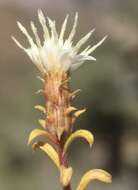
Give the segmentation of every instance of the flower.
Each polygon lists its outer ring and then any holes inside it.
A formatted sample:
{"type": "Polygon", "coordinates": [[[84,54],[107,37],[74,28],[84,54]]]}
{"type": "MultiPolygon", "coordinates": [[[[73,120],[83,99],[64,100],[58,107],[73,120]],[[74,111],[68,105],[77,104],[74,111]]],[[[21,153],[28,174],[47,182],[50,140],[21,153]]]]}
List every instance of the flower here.
{"type": "Polygon", "coordinates": [[[38,12],[38,18],[43,30],[43,35],[44,39],[43,44],[41,41],[38,35],[37,29],[32,21],[30,23],[32,31],[35,37],[35,42],[33,39],[29,34],[24,26],[19,22],[17,22],[18,27],[27,38],[30,45],[30,47],[29,48],[25,48],[18,42],[14,36],[12,36],[12,38],[18,46],[26,52],[32,61],[38,68],[41,72],[43,74],[47,73],[48,72],[62,70],[60,71],[66,72],[77,69],[78,68],[87,60],[91,61],[95,61],[96,60],[93,56],[89,55],[98,47],[103,43],[107,36],[106,36],[94,46],[88,46],[82,51],[80,51],[81,47],[86,43],[94,31],[95,29],[92,30],[82,38],[74,45],[72,40],[76,32],[76,30],[78,19],[78,13],[75,15],[73,27],[70,33],[68,38],[64,40],[64,35],[66,28],[68,18],[68,14],[66,17],[62,25],[61,30],[59,36],[56,29],[55,21],[53,21],[49,18],[45,19],[43,12],[39,9],[38,12]],[[47,25],[46,21],[48,21],[49,27],[48,29],[47,25]]]}

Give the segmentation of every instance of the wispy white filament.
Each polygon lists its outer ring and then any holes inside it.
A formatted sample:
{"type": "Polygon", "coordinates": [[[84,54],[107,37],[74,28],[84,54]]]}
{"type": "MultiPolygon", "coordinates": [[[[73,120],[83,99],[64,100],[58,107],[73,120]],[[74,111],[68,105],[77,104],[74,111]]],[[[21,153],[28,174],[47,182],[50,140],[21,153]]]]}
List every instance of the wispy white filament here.
{"type": "Polygon", "coordinates": [[[30,47],[29,48],[25,48],[17,41],[15,37],[12,36],[12,38],[17,45],[19,47],[26,52],[32,61],[38,68],[41,72],[43,74],[57,70],[61,70],[65,72],[69,71],[70,70],[74,70],[78,68],[87,60],[91,61],[92,60],[97,60],[92,56],[90,55],[93,51],[103,43],[107,36],[106,36],[99,42],[95,45],[91,47],[90,45],[80,52],[81,47],[86,43],[94,31],[96,29],[94,29],[87,34],[75,44],[74,46],[72,41],[75,35],[78,21],[78,13],[76,13],[73,26],[68,38],[64,40],[64,36],[69,15],[66,16],[61,28],[60,34],[57,33],[55,21],[53,21],[49,18],[47,16],[47,21],[42,11],[39,8],[38,13],[38,18],[43,30],[43,37],[44,39],[42,44],[36,28],[36,27],[32,21],[30,23],[31,28],[35,38],[35,43],[33,39],[29,34],[24,26],[19,22],[17,22],[17,24],[19,28],[26,37],[30,45],[30,47]],[[49,28],[47,27],[47,23],[48,21],[49,28]]]}

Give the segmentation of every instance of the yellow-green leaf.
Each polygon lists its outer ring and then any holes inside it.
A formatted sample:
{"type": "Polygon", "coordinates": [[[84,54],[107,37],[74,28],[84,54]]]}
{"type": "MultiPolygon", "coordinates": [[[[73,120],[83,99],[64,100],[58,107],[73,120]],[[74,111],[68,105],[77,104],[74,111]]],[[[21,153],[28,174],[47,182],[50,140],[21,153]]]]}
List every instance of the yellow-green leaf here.
{"type": "Polygon", "coordinates": [[[59,127],[55,129],[57,130],[56,131],[58,139],[59,140],[60,140],[63,133],[64,133],[65,129],[64,127],[59,127]]]}
{"type": "Polygon", "coordinates": [[[64,152],[66,152],[71,143],[77,138],[83,138],[88,142],[90,146],[92,146],[94,139],[94,138],[91,132],[90,132],[86,130],[79,130],[75,132],[70,135],[66,142],[64,146],[64,152]]]}
{"type": "Polygon", "coordinates": [[[71,113],[72,112],[77,110],[78,109],[72,106],[71,106],[67,108],[65,112],[66,115],[67,113],[67,115],[71,113]]]}
{"type": "Polygon", "coordinates": [[[43,130],[38,129],[34,129],[30,134],[29,136],[28,143],[29,144],[37,137],[44,136],[48,138],[50,138],[50,136],[48,132],[43,130]]]}
{"type": "Polygon", "coordinates": [[[38,76],[36,77],[43,83],[45,83],[45,81],[42,77],[38,76]]]}
{"type": "Polygon", "coordinates": [[[39,146],[42,146],[46,143],[39,141],[34,143],[33,142],[32,148],[34,151],[39,148],[41,147],[39,146]]]}
{"type": "Polygon", "coordinates": [[[77,94],[78,93],[82,90],[80,89],[78,89],[76,90],[70,94],[70,96],[72,99],[75,98],[75,97],[77,94]]]}
{"type": "Polygon", "coordinates": [[[73,172],[72,167],[69,167],[67,168],[63,166],[61,166],[60,169],[60,183],[61,183],[63,187],[65,187],[70,183],[72,175],[73,172]]]}
{"type": "Polygon", "coordinates": [[[45,129],[46,125],[46,120],[40,119],[38,121],[41,126],[45,129]]]}
{"type": "Polygon", "coordinates": [[[80,116],[80,115],[86,111],[86,108],[84,108],[84,109],[76,111],[74,114],[74,115],[76,118],[80,116]]]}
{"type": "Polygon", "coordinates": [[[81,180],[76,190],[85,190],[90,182],[94,180],[98,180],[106,183],[111,183],[112,179],[111,175],[107,172],[103,170],[99,169],[96,169],[88,171],[86,174],[85,173],[81,180]]]}
{"type": "Polygon", "coordinates": [[[42,93],[43,95],[44,91],[45,90],[41,89],[37,91],[34,93],[38,94],[42,93]]]}
{"type": "Polygon", "coordinates": [[[40,146],[40,149],[44,151],[55,164],[60,170],[60,163],[58,155],[56,151],[50,144],[47,143],[42,146],[40,146]]]}
{"type": "Polygon", "coordinates": [[[42,106],[40,105],[36,105],[35,108],[36,109],[40,111],[45,114],[46,113],[46,109],[42,106]]]}

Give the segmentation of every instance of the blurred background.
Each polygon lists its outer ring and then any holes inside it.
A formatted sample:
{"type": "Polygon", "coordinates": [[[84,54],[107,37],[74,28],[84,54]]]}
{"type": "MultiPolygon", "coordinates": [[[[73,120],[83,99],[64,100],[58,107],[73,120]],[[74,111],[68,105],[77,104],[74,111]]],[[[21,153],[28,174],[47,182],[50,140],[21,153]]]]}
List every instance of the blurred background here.
{"type": "Polygon", "coordinates": [[[70,19],[67,30],[70,31],[72,25],[75,12],[79,11],[79,22],[75,39],[76,41],[93,28],[97,28],[89,43],[93,44],[99,41],[104,35],[108,34],[108,38],[104,44],[94,52],[94,56],[97,58],[97,62],[86,63],[79,69],[72,74],[71,86],[74,90],[78,88],[83,90],[73,103],[80,108],[87,107],[87,112],[81,116],[75,124],[75,128],[86,128],[92,131],[95,137],[95,142],[91,150],[84,141],[76,141],[70,149],[70,162],[74,169],[74,173],[72,183],[74,190],[77,185],[82,175],[91,168],[98,168],[105,169],[113,174],[113,182],[111,185],[95,182],[88,186],[88,190],[94,189],[119,190],[136,190],[138,187],[138,96],[138,0],[37,0],[0,0],[0,79],[1,83],[0,98],[0,177],[0,190],[56,190],[61,189],[58,180],[58,172],[53,164],[43,153],[38,151],[34,153],[27,145],[27,139],[30,131],[38,126],[37,118],[41,117],[34,109],[35,104],[44,104],[44,99],[39,95],[35,95],[35,91],[42,87],[41,82],[35,78],[39,73],[27,56],[15,45],[10,36],[15,35],[19,41],[27,45],[24,37],[17,27],[16,22],[18,19],[30,32],[29,23],[30,20],[34,20],[37,26],[40,26],[37,19],[37,9],[41,7],[45,14],[56,20],[58,31],[66,14],[70,13],[70,19]]]}

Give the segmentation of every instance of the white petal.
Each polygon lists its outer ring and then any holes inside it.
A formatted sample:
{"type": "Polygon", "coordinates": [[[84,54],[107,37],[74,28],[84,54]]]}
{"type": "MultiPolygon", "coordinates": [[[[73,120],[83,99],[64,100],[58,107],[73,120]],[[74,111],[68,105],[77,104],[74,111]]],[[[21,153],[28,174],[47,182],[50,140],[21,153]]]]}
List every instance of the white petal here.
{"type": "Polygon", "coordinates": [[[87,41],[95,30],[94,28],[93,30],[92,30],[86,35],[82,38],[80,40],[76,45],[74,48],[76,52],[77,51],[78,51],[84,43],[88,42],[87,41]]]}
{"type": "Polygon", "coordinates": [[[44,67],[41,62],[40,56],[38,50],[35,48],[29,48],[31,49],[27,49],[26,52],[34,64],[35,64],[42,74],[45,74],[46,73],[46,69],[44,67]]]}
{"type": "Polygon", "coordinates": [[[92,56],[88,56],[84,57],[84,60],[95,61],[97,61],[95,60],[97,59],[92,56]]]}
{"type": "Polygon", "coordinates": [[[78,62],[89,60],[96,61],[96,59],[92,56],[86,55],[82,55],[80,54],[76,56],[73,61],[74,63],[74,64],[78,62]]]}
{"type": "Polygon", "coordinates": [[[41,46],[41,42],[37,32],[37,29],[32,21],[30,23],[32,31],[33,31],[36,41],[37,44],[40,48],[41,46]]]}
{"type": "Polygon", "coordinates": [[[19,28],[27,38],[31,46],[34,46],[35,45],[32,38],[31,37],[24,26],[19,22],[17,22],[17,24],[19,28]]]}
{"type": "Polygon", "coordinates": [[[23,47],[19,42],[19,40],[18,42],[14,36],[11,36],[11,37],[18,47],[25,51],[26,51],[26,48],[23,47]]]}
{"type": "Polygon", "coordinates": [[[79,68],[84,62],[83,61],[81,62],[77,62],[79,63],[72,64],[70,70],[73,71],[79,68]]]}
{"type": "Polygon", "coordinates": [[[68,41],[72,41],[73,38],[76,32],[76,30],[78,19],[78,13],[76,13],[73,26],[72,31],[71,31],[69,36],[68,41]]]}
{"type": "Polygon", "coordinates": [[[56,30],[55,21],[52,21],[48,16],[49,27],[51,28],[51,32],[52,38],[55,42],[56,41],[58,40],[58,35],[56,30]]]}
{"type": "Polygon", "coordinates": [[[38,9],[38,17],[39,21],[42,26],[44,34],[44,39],[49,39],[49,33],[48,29],[46,25],[46,20],[44,15],[41,9],[38,9]]]}
{"type": "Polygon", "coordinates": [[[64,35],[66,29],[67,21],[69,16],[68,14],[65,18],[65,19],[62,25],[60,35],[59,36],[59,40],[63,41],[64,35]]]}
{"type": "Polygon", "coordinates": [[[64,36],[68,19],[68,14],[64,19],[60,33],[59,37],[56,28],[55,21],[53,21],[49,18],[48,17],[48,22],[49,26],[46,25],[46,20],[41,10],[39,8],[38,13],[38,17],[41,25],[42,25],[44,36],[44,40],[42,45],[41,46],[41,41],[38,34],[37,29],[33,22],[29,23],[31,24],[31,28],[35,37],[36,42],[36,44],[28,33],[26,29],[21,23],[17,22],[18,26],[23,33],[27,38],[31,46],[30,48],[26,49],[12,36],[12,38],[19,47],[25,51],[33,62],[43,74],[50,71],[51,72],[55,70],[61,70],[65,72],[67,72],[70,70],[74,70],[78,68],[87,60],[91,61],[96,60],[94,57],[90,56],[90,52],[91,54],[95,49],[101,45],[106,38],[106,36],[99,42],[95,45],[93,47],[89,46],[80,52],[80,48],[87,42],[91,35],[94,31],[94,29],[87,34],[81,39],[80,39],[78,43],[74,46],[72,41],[75,34],[78,20],[78,13],[76,13],[73,26],[68,38],[69,39],[63,40],[64,36]],[[51,32],[50,33],[49,28],[50,27],[51,32]]]}
{"type": "Polygon", "coordinates": [[[83,55],[79,54],[81,55],[77,55],[73,61],[74,62],[71,66],[71,71],[78,69],[84,62],[88,60],[89,61],[96,61],[96,59],[95,58],[91,56],[83,55]]]}
{"type": "Polygon", "coordinates": [[[104,42],[107,37],[106,35],[104,38],[91,48],[87,51],[87,55],[91,54],[93,52],[104,42]]]}
{"type": "Polygon", "coordinates": [[[81,53],[83,55],[85,55],[88,50],[89,50],[91,46],[90,45],[86,47],[81,53]]]}

